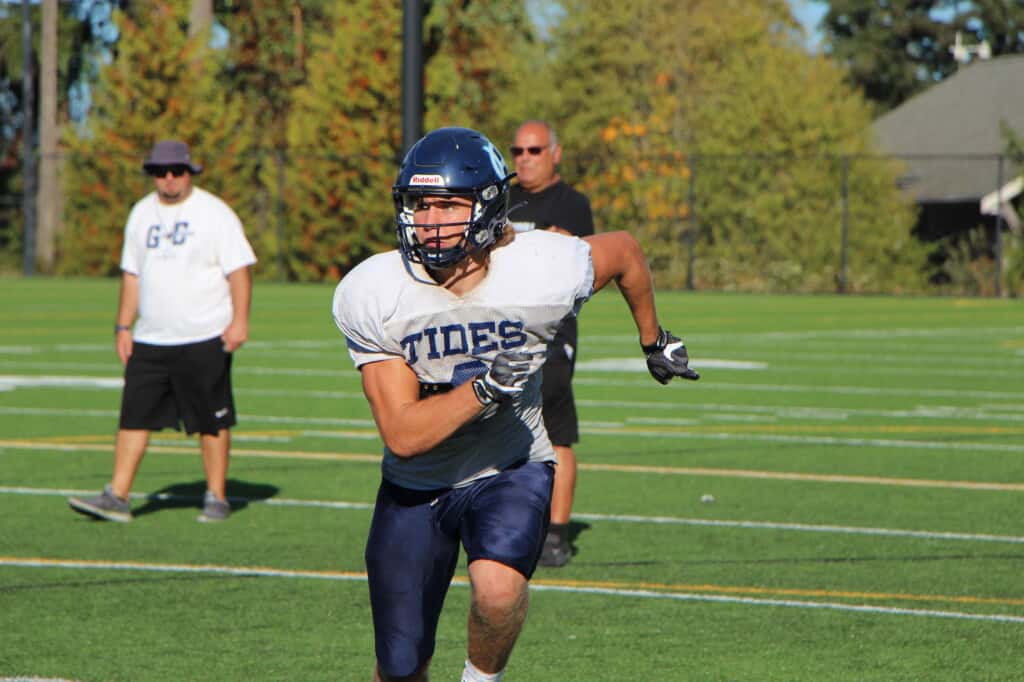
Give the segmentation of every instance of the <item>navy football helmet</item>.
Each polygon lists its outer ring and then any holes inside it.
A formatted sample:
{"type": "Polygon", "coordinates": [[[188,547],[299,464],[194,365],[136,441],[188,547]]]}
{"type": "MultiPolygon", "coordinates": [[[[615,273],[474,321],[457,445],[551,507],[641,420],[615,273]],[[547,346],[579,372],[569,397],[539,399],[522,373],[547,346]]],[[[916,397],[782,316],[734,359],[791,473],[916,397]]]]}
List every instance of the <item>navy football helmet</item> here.
{"type": "Polygon", "coordinates": [[[509,209],[510,181],[516,174],[510,173],[500,152],[483,134],[468,128],[448,127],[434,130],[423,137],[410,148],[401,164],[393,189],[396,217],[396,228],[402,255],[411,262],[421,263],[430,268],[445,268],[456,264],[472,252],[489,247],[502,237],[509,209]],[[471,218],[465,224],[462,236],[457,244],[443,248],[437,240],[431,240],[431,245],[422,244],[416,234],[416,227],[439,230],[452,224],[415,224],[414,209],[423,196],[461,196],[472,200],[471,218]]]}

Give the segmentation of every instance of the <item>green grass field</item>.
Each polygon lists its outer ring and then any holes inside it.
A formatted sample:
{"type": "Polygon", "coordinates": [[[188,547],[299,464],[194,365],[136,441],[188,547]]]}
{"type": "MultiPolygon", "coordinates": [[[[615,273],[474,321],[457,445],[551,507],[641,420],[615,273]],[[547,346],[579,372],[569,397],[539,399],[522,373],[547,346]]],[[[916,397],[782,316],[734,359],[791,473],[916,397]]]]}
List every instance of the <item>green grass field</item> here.
{"type": "MultiPolygon", "coordinates": [[[[573,562],[564,569],[539,569],[532,584],[530,615],[505,677],[508,681],[767,680],[820,682],[824,680],[1024,680],[1024,308],[1021,301],[663,293],[658,298],[663,324],[685,338],[701,381],[661,387],[646,375],[624,303],[610,290],[584,308],[576,389],[582,424],[573,562]]],[[[90,681],[370,680],[373,638],[361,552],[376,489],[380,446],[359,382],[329,315],[332,287],[256,283],[251,341],[234,359],[238,412],[229,490],[237,511],[226,524],[195,522],[204,483],[196,443],[173,431],[156,434],[137,481],[134,523],[95,523],[68,510],[67,495],[98,491],[109,477],[121,377],[110,334],[118,292],[114,280],[2,280],[0,294],[0,677],[35,676],[90,681]]],[[[462,568],[442,616],[432,679],[457,680],[462,667],[467,593],[462,568]]]]}

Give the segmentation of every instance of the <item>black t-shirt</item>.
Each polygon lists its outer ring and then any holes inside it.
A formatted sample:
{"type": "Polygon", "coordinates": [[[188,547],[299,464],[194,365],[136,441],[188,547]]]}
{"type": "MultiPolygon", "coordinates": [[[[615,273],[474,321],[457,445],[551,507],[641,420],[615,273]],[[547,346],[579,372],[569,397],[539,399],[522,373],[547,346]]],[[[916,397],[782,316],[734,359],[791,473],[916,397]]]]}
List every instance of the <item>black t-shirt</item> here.
{"type": "Polygon", "coordinates": [[[582,194],[560,179],[559,181],[538,193],[525,192],[519,185],[512,185],[509,219],[514,223],[526,223],[536,229],[545,229],[556,226],[576,236],[581,237],[594,234],[594,225],[589,200],[582,194]]]}
{"type": "MultiPolygon", "coordinates": [[[[517,185],[511,187],[509,220],[515,224],[524,224],[518,229],[547,229],[555,226],[581,238],[595,233],[591,208],[588,198],[560,179],[554,184],[540,192],[530,194],[517,185]]],[[[570,315],[563,321],[549,347],[549,362],[568,362],[572,365],[576,355],[571,358],[566,357],[563,347],[566,343],[575,349],[577,342],[577,324],[575,316],[570,315]]]]}

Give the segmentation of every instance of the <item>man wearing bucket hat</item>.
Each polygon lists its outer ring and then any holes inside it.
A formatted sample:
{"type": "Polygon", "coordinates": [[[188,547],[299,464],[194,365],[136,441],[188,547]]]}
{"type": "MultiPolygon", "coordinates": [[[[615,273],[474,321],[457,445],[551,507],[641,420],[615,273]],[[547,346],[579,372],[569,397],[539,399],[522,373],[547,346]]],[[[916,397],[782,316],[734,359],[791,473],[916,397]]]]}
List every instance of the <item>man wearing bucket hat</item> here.
{"type": "Polygon", "coordinates": [[[202,166],[192,161],[188,144],[174,140],[157,141],[141,167],[153,178],[154,190],[134,205],[126,223],[121,263],[122,277],[119,305],[114,326],[115,349],[125,369],[119,428],[116,438],[113,477],[98,496],[68,499],[73,510],[97,519],[126,522],[132,520],[129,492],[148,444],[150,432],[169,427],[198,434],[207,485],[200,522],[223,521],[231,514],[225,490],[230,447],[230,429],[236,422],[231,379],[232,354],[247,341],[251,290],[250,266],[257,261],[236,213],[223,200],[193,184],[193,177],[202,173],[202,166]]]}

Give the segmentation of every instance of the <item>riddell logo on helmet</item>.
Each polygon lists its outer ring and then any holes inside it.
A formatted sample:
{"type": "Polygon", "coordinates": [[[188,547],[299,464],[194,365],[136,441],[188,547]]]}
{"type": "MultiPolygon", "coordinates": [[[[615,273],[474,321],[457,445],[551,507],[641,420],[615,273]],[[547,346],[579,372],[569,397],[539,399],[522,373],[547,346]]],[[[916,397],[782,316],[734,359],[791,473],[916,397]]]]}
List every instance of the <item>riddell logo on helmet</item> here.
{"type": "Polygon", "coordinates": [[[409,183],[411,185],[442,186],[445,184],[443,176],[435,174],[414,174],[409,183]]]}

